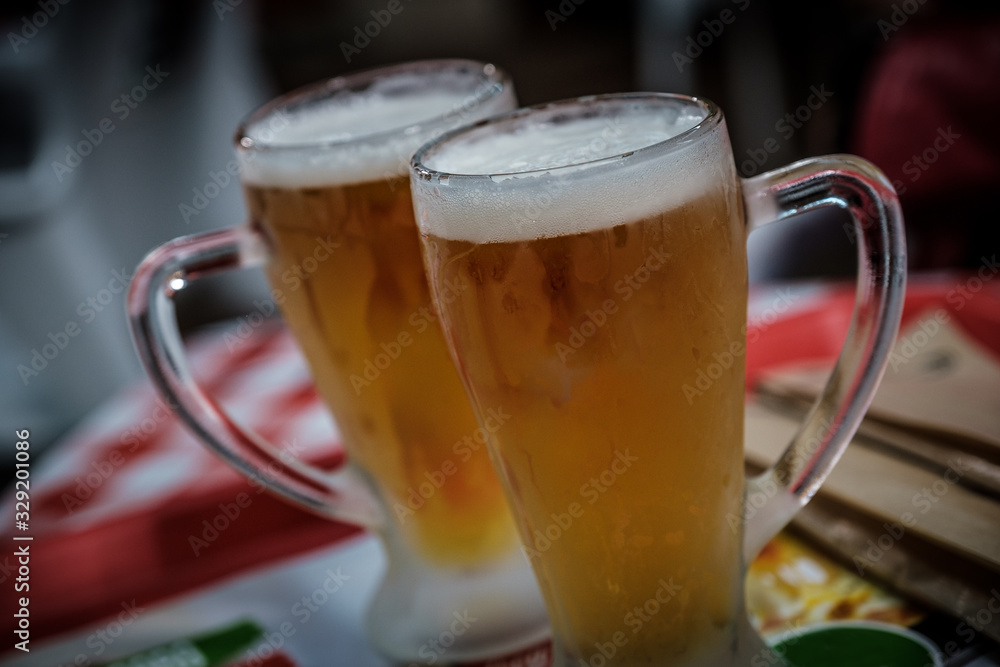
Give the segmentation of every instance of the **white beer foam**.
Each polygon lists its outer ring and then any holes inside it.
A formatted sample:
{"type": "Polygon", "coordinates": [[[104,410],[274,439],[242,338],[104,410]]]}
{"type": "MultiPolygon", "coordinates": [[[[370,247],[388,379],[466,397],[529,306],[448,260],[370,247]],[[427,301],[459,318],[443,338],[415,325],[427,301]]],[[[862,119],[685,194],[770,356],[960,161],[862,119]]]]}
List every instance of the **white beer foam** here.
{"type": "Polygon", "coordinates": [[[454,174],[509,174],[583,163],[632,151],[664,141],[695,125],[705,117],[704,113],[686,113],[669,120],[663,113],[645,112],[622,115],[617,118],[583,117],[570,122],[538,123],[526,127],[514,134],[477,133],[468,139],[453,142],[433,152],[424,162],[432,170],[454,174]]]}
{"type": "Polygon", "coordinates": [[[493,94],[484,100],[478,99],[494,84],[477,80],[464,87],[436,88],[434,82],[419,82],[411,75],[393,77],[380,88],[378,82],[363,93],[348,93],[293,111],[278,110],[250,126],[246,133],[262,150],[236,150],[244,182],[262,186],[309,187],[368,182],[406,174],[410,157],[421,144],[450,129],[513,107],[513,92],[507,85],[500,94],[493,94]]]}
{"type": "Polygon", "coordinates": [[[539,122],[506,134],[476,129],[427,154],[424,166],[451,176],[429,180],[411,179],[420,231],[443,238],[480,243],[518,241],[586,232],[634,221],[678,207],[715,187],[736,182],[724,121],[695,141],[656,145],[702,122],[707,113],[695,108],[672,117],[662,108],[625,109],[615,118],[582,118],[559,124],[539,122]],[[482,178],[462,177],[475,174],[493,174],[482,178]],[[624,155],[644,147],[640,154],[624,155]]]}

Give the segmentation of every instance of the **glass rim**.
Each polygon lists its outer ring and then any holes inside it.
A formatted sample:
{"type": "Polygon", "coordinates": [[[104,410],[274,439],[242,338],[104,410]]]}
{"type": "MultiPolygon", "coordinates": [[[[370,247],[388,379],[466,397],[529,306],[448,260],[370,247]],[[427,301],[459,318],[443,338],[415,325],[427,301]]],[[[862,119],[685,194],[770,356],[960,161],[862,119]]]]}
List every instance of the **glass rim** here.
{"type": "Polygon", "coordinates": [[[500,95],[512,85],[511,78],[505,70],[489,62],[458,58],[454,59],[425,59],[368,68],[304,85],[270,100],[251,112],[241,120],[234,134],[233,142],[237,152],[275,153],[322,149],[344,148],[377,142],[404,134],[420,133],[443,123],[469,105],[479,105],[500,95]],[[368,86],[378,80],[406,73],[443,73],[451,70],[457,71],[466,70],[479,73],[480,82],[459,105],[437,115],[404,125],[343,138],[275,144],[253,139],[249,133],[252,128],[277,112],[314,99],[323,99],[335,92],[368,86]]]}
{"type": "Polygon", "coordinates": [[[410,161],[411,173],[421,180],[476,180],[517,177],[552,173],[556,174],[588,166],[606,164],[625,159],[638,160],[661,156],[674,151],[707,135],[722,122],[723,116],[721,109],[709,99],[702,97],[660,92],[632,92],[594,95],[571,98],[526,107],[494,116],[452,130],[430,140],[416,151],[410,161]],[[485,127],[514,122],[525,117],[539,115],[563,109],[583,109],[587,106],[613,102],[631,101],[673,101],[699,107],[705,111],[705,117],[693,126],[666,139],[648,144],[636,149],[597,158],[572,162],[555,166],[517,171],[470,174],[447,172],[427,167],[423,160],[454,138],[477,131],[485,127]]]}

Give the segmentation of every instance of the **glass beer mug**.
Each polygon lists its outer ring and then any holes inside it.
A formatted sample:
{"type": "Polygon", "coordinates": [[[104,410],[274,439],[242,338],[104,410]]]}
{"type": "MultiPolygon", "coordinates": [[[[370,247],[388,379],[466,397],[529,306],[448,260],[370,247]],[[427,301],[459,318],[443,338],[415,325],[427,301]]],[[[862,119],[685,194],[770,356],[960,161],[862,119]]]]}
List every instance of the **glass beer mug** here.
{"type": "Polygon", "coordinates": [[[482,63],[452,60],[416,62],[333,79],[283,96],[252,114],[237,131],[235,147],[250,218],[244,226],[177,239],[153,251],[138,268],[127,302],[135,341],[149,374],[185,422],[232,465],[300,505],[320,514],[374,528],[388,555],[388,570],[370,609],[366,626],[370,641],[385,655],[401,662],[441,658],[426,649],[464,613],[476,620],[447,649],[448,661],[480,660],[537,643],[549,633],[544,608],[528,565],[518,549],[516,530],[482,441],[479,426],[452,363],[433,309],[422,263],[407,174],[409,159],[417,146],[451,128],[516,107],[512,84],[502,71],[482,63]],[[329,473],[290,457],[230,420],[193,382],[180,343],[171,297],[187,283],[206,275],[248,266],[264,266],[272,287],[272,295],[305,356],[319,392],[332,411],[343,437],[349,463],[329,473]]]}
{"type": "Polygon", "coordinates": [[[746,564],[815,492],[849,442],[879,382],[900,318],[905,279],[904,237],[897,196],[881,173],[859,157],[833,156],[811,159],[747,180],[738,178],[722,112],[708,100],[663,94],[627,94],[581,98],[517,111],[452,132],[421,147],[411,162],[411,184],[431,287],[455,361],[478,414],[500,405],[511,418],[489,443],[549,612],[557,666],[746,666],[767,649],[745,618],[743,583],[746,564]],[[854,219],[860,267],[853,324],[832,377],[795,439],[775,466],[757,478],[744,481],[743,441],[748,231],[822,204],[844,207],[854,219]],[[769,501],[744,523],[741,510],[745,494],[767,488],[769,501]],[[721,359],[722,375],[696,385],[700,370],[721,359]],[[471,285],[456,296],[445,293],[448,283],[471,285]]]}

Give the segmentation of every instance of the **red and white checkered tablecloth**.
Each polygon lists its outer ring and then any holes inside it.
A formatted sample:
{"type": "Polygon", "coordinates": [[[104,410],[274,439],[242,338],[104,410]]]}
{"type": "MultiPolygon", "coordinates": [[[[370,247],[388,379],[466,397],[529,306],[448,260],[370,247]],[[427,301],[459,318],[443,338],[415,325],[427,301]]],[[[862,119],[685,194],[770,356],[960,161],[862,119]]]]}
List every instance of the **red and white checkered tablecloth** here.
{"type": "MultiPolygon", "coordinates": [[[[299,510],[248,482],[205,447],[177,420],[145,379],[108,401],[32,468],[30,534],[32,638],[36,642],[118,612],[123,599],[145,606],[236,573],[332,543],[359,532],[357,527],[332,522],[299,510]],[[212,531],[205,524],[226,528],[212,531]]],[[[190,347],[191,368],[207,390],[240,421],[277,442],[293,443],[305,458],[331,465],[343,458],[337,431],[318,398],[295,344],[279,324],[270,322],[234,346],[231,338],[217,332],[199,337],[190,347]]],[[[18,567],[10,549],[0,554],[0,579],[12,578],[18,567]]],[[[4,594],[5,617],[14,600],[4,594]]],[[[6,530],[3,541],[10,544],[12,527],[6,530]]]]}

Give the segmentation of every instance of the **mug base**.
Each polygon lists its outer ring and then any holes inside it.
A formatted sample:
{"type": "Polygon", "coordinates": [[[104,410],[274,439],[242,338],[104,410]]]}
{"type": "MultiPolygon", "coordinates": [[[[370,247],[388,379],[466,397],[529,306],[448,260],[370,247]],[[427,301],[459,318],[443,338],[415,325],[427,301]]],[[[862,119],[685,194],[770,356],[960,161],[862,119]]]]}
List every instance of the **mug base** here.
{"type": "Polygon", "coordinates": [[[366,625],[370,642],[384,655],[404,664],[457,664],[492,660],[527,650],[544,642],[550,635],[547,614],[529,565],[520,551],[513,551],[508,557],[487,567],[464,571],[436,568],[399,559],[390,559],[390,566],[370,608],[366,625]]]}

